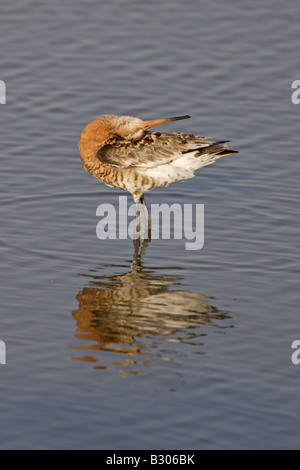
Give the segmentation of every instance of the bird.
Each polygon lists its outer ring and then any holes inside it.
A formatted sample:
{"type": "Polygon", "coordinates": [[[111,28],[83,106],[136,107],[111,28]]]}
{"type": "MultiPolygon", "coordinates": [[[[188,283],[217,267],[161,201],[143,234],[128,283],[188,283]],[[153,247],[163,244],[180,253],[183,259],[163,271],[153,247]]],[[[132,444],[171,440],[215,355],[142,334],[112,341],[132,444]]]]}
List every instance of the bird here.
{"type": "Polygon", "coordinates": [[[171,122],[191,118],[187,115],[146,121],[139,118],[128,115],[121,116],[104,114],[97,117],[87,124],[79,136],[78,145],[83,167],[94,177],[109,187],[125,190],[132,195],[136,208],[136,219],[140,220],[139,203],[143,205],[147,228],[151,227],[151,221],[145,200],[144,194],[155,188],[165,187],[174,182],[182,181],[193,177],[196,170],[215,162],[218,158],[239,152],[227,149],[227,141],[213,141],[203,136],[179,132],[166,132],[148,131],[153,127],[171,122]]]}

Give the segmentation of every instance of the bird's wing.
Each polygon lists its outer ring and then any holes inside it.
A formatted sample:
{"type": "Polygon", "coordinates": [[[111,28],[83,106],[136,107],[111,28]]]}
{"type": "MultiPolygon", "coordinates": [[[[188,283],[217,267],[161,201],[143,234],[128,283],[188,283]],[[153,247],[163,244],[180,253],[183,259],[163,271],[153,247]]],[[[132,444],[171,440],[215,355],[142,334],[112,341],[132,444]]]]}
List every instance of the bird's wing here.
{"type": "Polygon", "coordinates": [[[211,154],[213,146],[216,154],[228,148],[224,145],[217,149],[217,143],[207,140],[203,137],[191,134],[175,133],[148,132],[141,140],[134,142],[121,139],[108,141],[103,147],[99,149],[96,155],[100,162],[121,168],[149,168],[166,164],[179,158],[185,153],[199,151],[200,154],[207,150],[211,154]]]}

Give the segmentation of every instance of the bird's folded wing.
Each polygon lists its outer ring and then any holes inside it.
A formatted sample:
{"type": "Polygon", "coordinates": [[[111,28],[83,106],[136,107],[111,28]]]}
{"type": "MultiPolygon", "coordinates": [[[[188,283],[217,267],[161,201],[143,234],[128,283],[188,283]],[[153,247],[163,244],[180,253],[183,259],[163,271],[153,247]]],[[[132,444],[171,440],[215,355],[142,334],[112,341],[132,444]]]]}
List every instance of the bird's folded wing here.
{"type": "Polygon", "coordinates": [[[121,139],[114,139],[108,142],[98,151],[96,155],[100,162],[121,168],[132,168],[136,167],[141,168],[149,168],[166,164],[178,158],[182,157],[183,154],[203,149],[214,144],[214,142],[207,140],[203,137],[197,136],[191,134],[175,133],[148,132],[141,140],[134,142],[121,139]]]}

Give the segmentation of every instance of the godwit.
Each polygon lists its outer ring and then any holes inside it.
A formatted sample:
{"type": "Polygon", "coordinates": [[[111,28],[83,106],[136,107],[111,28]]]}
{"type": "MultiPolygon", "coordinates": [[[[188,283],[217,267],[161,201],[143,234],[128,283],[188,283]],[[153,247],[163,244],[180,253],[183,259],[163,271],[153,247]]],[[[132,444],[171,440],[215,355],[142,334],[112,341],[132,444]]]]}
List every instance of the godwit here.
{"type": "Polygon", "coordinates": [[[158,125],[178,120],[190,118],[190,115],[146,121],[131,116],[101,115],[86,125],[80,136],[78,144],[83,166],[93,176],[103,183],[114,188],[124,189],[132,194],[136,207],[136,216],[139,220],[139,201],[143,204],[147,224],[149,228],[150,220],[145,200],[144,194],[154,188],[167,186],[171,183],[181,181],[193,177],[195,170],[212,163],[218,158],[238,152],[229,150],[225,142],[214,142],[197,135],[174,132],[148,132],[148,129],[158,125]]]}

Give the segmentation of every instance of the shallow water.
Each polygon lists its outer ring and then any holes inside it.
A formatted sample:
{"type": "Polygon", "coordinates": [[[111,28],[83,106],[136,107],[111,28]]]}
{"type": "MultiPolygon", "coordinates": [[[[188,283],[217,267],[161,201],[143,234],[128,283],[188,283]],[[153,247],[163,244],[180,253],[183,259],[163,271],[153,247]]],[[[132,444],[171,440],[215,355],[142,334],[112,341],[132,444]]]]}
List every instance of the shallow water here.
{"type": "Polygon", "coordinates": [[[188,2],[87,1],[17,2],[0,6],[2,55],[0,78],[7,86],[6,105],[0,105],[1,135],[1,318],[0,340],[6,341],[7,365],[0,365],[1,448],[203,449],[214,448],[299,448],[299,366],[293,365],[291,343],[299,337],[299,107],[291,103],[291,83],[298,78],[299,2],[268,0],[253,4],[238,1],[188,2]],[[97,182],[82,170],[76,139],[87,122],[102,113],[131,114],[147,119],[190,113],[193,119],[168,125],[165,130],[184,131],[231,140],[231,146],[241,153],[220,160],[198,172],[195,178],[148,194],[147,203],[205,204],[205,241],[202,251],[185,250],[185,240],[154,240],[137,255],[131,240],[99,240],[96,235],[96,209],[101,202],[117,205],[120,193],[97,182]]]}

